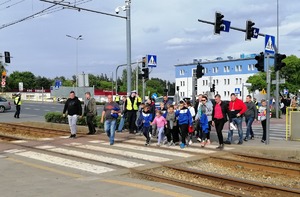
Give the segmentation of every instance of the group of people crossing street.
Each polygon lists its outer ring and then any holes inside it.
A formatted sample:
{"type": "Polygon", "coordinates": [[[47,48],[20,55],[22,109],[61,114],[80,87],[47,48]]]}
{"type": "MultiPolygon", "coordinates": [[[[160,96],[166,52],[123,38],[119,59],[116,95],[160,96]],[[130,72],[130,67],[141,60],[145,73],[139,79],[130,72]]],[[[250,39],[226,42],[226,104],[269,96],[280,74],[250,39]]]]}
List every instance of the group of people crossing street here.
{"type": "MultiPolygon", "coordinates": [[[[257,103],[252,99],[251,95],[247,95],[245,102],[240,99],[232,92],[230,102],[222,101],[220,94],[216,94],[213,99],[209,99],[207,95],[200,94],[193,107],[189,100],[184,100],[174,104],[168,100],[168,96],[164,96],[159,109],[155,108],[155,98],[149,98],[144,104],[134,89],[128,97],[124,96],[114,101],[112,95],[108,95],[101,116],[100,122],[104,124],[104,129],[110,141],[110,145],[114,144],[115,131],[122,132],[126,122],[130,134],[138,133],[145,135],[145,145],[149,146],[153,138],[157,138],[157,146],[168,145],[166,146],[178,145],[182,148],[189,146],[198,141],[203,148],[211,143],[211,131],[214,126],[218,140],[218,144],[217,149],[223,150],[225,144],[233,144],[233,133],[236,129],[239,135],[238,146],[249,140],[254,139],[254,134],[252,128],[252,122],[260,121],[262,126],[263,134],[261,141],[265,143],[266,137],[266,101],[262,99],[260,107],[257,107],[257,103]],[[229,130],[225,142],[223,136],[223,130],[227,121],[229,130]],[[245,138],[242,125],[244,120],[246,125],[245,138]],[[119,125],[117,125],[117,120],[120,115],[119,125]]],[[[69,99],[66,102],[63,111],[63,116],[67,115],[71,133],[70,138],[76,138],[76,125],[77,119],[86,116],[86,120],[89,132],[86,134],[91,135],[96,133],[94,119],[97,114],[96,102],[89,92],[85,93],[85,98],[83,114],[81,103],[75,95],[75,91],[71,91],[69,99]]]]}

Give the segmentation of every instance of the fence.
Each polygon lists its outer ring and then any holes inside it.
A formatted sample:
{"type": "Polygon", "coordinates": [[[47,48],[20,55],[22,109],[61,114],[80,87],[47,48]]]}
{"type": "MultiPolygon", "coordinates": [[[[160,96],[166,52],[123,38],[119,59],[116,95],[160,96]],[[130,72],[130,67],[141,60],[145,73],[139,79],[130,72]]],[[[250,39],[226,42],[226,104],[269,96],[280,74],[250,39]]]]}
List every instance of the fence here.
{"type": "Polygon", "coordinates": [[[294,107],[287,107],[286,110],[286,140],[290,139],[291,140],[300,140],[300,108],[294,107]]]}

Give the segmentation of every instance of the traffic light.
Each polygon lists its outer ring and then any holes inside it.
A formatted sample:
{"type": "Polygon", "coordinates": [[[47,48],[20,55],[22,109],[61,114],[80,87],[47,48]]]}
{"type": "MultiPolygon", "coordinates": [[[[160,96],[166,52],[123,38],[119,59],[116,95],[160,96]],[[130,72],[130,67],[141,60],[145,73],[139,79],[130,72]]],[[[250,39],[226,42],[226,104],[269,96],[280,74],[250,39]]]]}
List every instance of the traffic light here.
{"type": "Polygon", "coordinates": [[[144,79],[149,79],[149,68],[143,68],[142,71],[143,71],[143,75],[144,79]]]}
{"type": "Polygon", "coordinates": [[[264,61],[265,57],[264,59],[264,53],[262,52],[259,54],[261,55],[255,56],[255,60],[257,60],[257,64],[256,62],[255,66],[256,67],[258,71],[264,72],[264,61]]]}
{"type": "Polygon", "coordinates": [[[246,22],[246,31],[245,40],[251,40],[251,39],[253,36],[254,30],[253,25],[254,27],[255,23],[249,20],[247,21],[246,22]]]}
{"type": "Polygon", "coordinates": [[[197,79],[202,78],[202,76],[205,74],[203,72],[204,68],[199,62],[197,65],[196,73],[196,77],[197,79]]]}
{"type": "Polygon", "coordinates": [[[214,34],[220,34],[220,31],[223,30],[224,27],[222,26],[223,22],[222,18],[224,18],[224,14],[223,16],[220,12],[216,12],[215,15],[215,19],[214,30],[214,34]]]}
{"type": "Polygon", "coordinates": [[[215,84],[212,84],[212,89],[211,87],[210,92],[215,92],[215,84]]]}
{"type": "Polygon", "coordinates": [[[144,57],[142,59],[142,68],[145,68],[146,66],[147,59],[148,58],[144,57]]]}
{"type": "Polygon", "coordinates": [[[5,59],[5,63],[10,63],[10,52],[5,51],[4,54],[5,59]]]}
{"type": "Polygon", "coordinates": [[[274,68],[275,72],[280,70],[284,67],[287,65],[283,62],[281,61],[287,57],[285,56],[287,55],[283,54],[276,53],[275,56],[275,63],[274,68]]]}

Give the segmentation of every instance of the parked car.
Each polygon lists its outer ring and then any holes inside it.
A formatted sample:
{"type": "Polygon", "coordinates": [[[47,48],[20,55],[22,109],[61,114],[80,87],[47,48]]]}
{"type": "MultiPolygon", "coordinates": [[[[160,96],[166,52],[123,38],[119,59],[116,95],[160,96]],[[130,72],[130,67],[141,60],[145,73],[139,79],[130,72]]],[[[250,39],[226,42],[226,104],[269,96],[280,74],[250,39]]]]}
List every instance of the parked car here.
{"type": "MultiPolygon", "coordinates": [[[[155,108],[159,110],[160,110],[160,103],[163,102],[163,97],[161,96],[162,97],[157,97],[155,100],[155,108]]],[[[168,100],[172,102],[173,105],[174,103],[174,96],[168,96],[168,100]]]]}
{"type": "Polygon", "coordinates": [[[11,108],[11,103],[6,99],[2,97],[0,97],[0,112],[4,112],[4,111],[12,109],[11,108]]]}

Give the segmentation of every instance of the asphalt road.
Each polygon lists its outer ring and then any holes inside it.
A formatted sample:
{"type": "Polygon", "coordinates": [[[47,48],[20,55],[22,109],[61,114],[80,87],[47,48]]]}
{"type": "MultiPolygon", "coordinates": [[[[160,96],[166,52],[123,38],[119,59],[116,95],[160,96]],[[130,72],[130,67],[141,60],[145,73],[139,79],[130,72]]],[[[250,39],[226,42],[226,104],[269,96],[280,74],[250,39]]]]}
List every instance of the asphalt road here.
{"type": "MultiPolygon", "coordinates": [[[[27,118],[24,120],[40,121],[44,121],[44,115],[49,112],[63,112],[64,104],[58,103],[35,102],[23,101],[22,104],[21,109],[20,120],[27,118]]],[[[13,105],[11,110],[5,112],[1,114],[0,115],[0,120],[1,122],[8,121],[17,121],[17,120],[13,118],[15,111],[15,106],[13,105]]],[[[97,106],[97,107],[98,114],[102,114],[103,106],[97,106]]]]}

